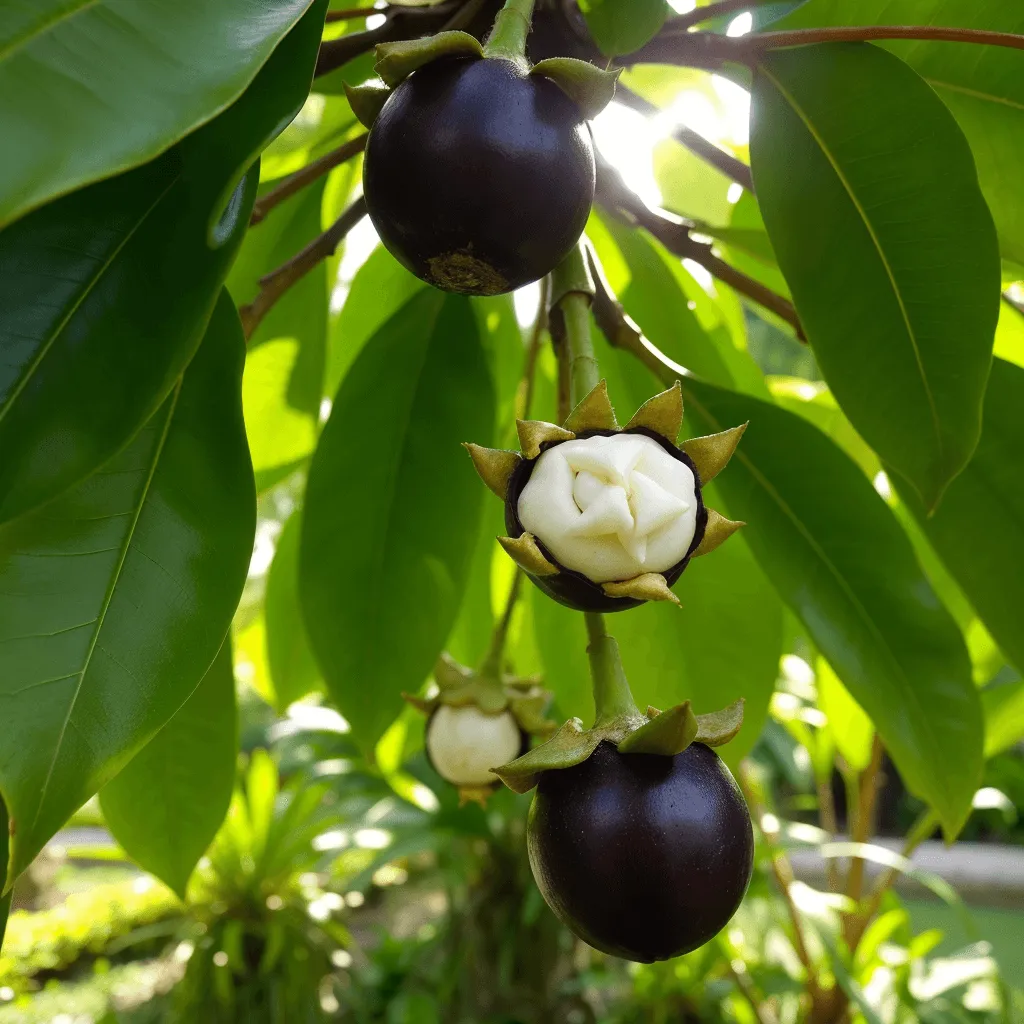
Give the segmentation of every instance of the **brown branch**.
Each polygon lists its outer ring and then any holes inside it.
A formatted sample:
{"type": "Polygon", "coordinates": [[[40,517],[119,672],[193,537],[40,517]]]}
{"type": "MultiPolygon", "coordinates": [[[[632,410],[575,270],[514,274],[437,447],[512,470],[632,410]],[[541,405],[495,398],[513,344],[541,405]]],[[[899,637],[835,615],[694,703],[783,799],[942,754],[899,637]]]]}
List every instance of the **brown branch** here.
{"type": "MultiPolygon", "coordinates": [[[[817,789],[819,808],[819,815],[821,826],[827,834],[829,841],[834,841],[838,831],[837,818],[830,777],[817,779],[817,789]]],[[[826,858],[826,873],[828,885],[830,892],[838,892],[840,888],[840,876],[838,864],[834,858],[826,858]]]]}
{"type": "Polygon", "coordinates": [[[293,258],[260,279],[260,291],[252,302],[239,309],[246,338],[250,338],[268,312],[287,291],[318,264],[332,255],[345,237],[366,214],[366,205],[364,197],[358,197],[341,215],[334,224],[311,242],[293,258]]]}
{"type": "Polygon", "coordinates": [[[808,988],[812,995],[817,991],[816,971],[806,943],[803,924],[790,889],[795,879],[788,857],[778,841],[777,834],[764,828],[765,810],[758,799],[750,780],[745,764],[741,764],[737,776],[737,780],[749,806],[761,829],[762,834],[769,849],[771,869],[786,906],[793,928],[793,945],[798,957],[808,973],[808,988]]]}
{"type": "MultiPolygon", "coordinates": [[[[688,127],[679,125],[673,129],[673,138],[690,151],[751,192],[754,188],[750,167],[688,127]]],[[[624,86],[620,83],[616,87],[615,96],[616,100],[647,116],[655,116],[661,112],[656,105],[624,86]]]]}
{"type": "Polygon", "coordinates": [[[255,204],[250,223],[254,226],[264,220],[271,210],[303,188],[311,184],[328,172],[363,151],[369,134],[364,133],[347,141],[335,149],[285,178],[279,185],[258,199],[255,204]]]}
{"type": "Polygon", "coordinates": [[[775,314],[794,328],[798,339],[806,340],[796,309],[790,301],[724,261],[713,252],[711,244],[694,240],[690,234],[695,225],[662,212],[651,210],[622,182],[620,175],[601,160],[598,167],[598,195],[602,205],[614,213],[625,216],[627,222],[645,229],[670,251],[682,259],[690,259],[704,267],[711,275],[775,314]]]}
{"type": "Polygon", "coordinates": [[[460,5],[448,2],[430,7],[399,8],[387,17],[385,23],[373,29],[350,33],[335,39],[322,42],[319,50],[314,77],[320,77],[333,71],[354,59],[374,49],[378,44],[428,35],[441,29],[460,5]]]}
{"type": "MultiPolygon", "coordinates": [[[[867,843],[873,833],[877,796],[881,780],[881,770],[884,748],[877,731],[873,738],[869,765],[858,777],[856,805],[852,810],[851,841],[860,844],[867,843]]],[[[865,861],[860,857],[854,856],[851,860],[846,889],[846,894],[855,904],[859,904],[862,894],[865,861]]]]}
{"type": "Polygon", "coordinates": [[[913,40],[961,42],[1024,50],[1024,35],[975,29],[934,26],[911,25],[907,26],[849,26],[805,29],[762,33],[741,37],[735,37],[740,49],[752,54],[757,54],[763,51],[818,43],[904,39],[913,40]]]}
{"type": "Polygon", "coordinates": [[[619,59],[620,64],[661,63],[715,71],[730,62],[754,66],[762,53],[777,49],[832,42],[861,42],[906,39],[911,40],[956,42],[1024,49],[1024,35],[983,30],[925,25],[891,26],[874,25],[816,28],[760,33],[734,37],[708,32],[684,32],[660,33],[641,49],[619,59]]]}
{"type": "Polygon", "coordinates": [[[325,19],[325,23],[330,23],[369,17],[378,14],[383,14],[388,17],[391,8],[377,9],[372,6],[352,9],[333,11],[328,12],[325,19]]]}
{"type": "MultiPolygon", "coordinates": [[[[900,872],[895,868],[890,868],[876,880],[863,909],[853,923],[846,938],[851,952],[855,952],[864,933],[877,912],[886,893],[894,883],[900,872]]],[[[938,820],[933,810],[927,808],[919,817],[907,835],[900,855],[905,859],[909,859],[921,843],[935,831],[938,820]]]]}

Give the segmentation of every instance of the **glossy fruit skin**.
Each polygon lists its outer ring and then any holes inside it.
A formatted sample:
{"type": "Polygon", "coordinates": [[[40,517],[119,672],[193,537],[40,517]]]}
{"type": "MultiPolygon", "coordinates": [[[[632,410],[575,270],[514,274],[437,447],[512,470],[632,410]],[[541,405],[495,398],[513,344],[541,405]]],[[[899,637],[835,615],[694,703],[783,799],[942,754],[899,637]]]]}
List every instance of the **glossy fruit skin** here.
{"type": "Polygon", "coordinates": [[[752,873],[753,837],[749,813],[731,773],[710,747],[695,743],[676,756],[622,754],[605,740],[586,761],[572,768],[544,771],[530,812],[527,837],[531,867],[543,896],[558,918],[587,943],[604,952],[641,963],[663,960],[687,953],[709,941],[732,918],[746,891],[752,873]]]}
{"type": "Polygon", "coordinates": [[[595,167],[591,134],[580,110],[554,82],[539,75],[529,75],[509,60],[498,58],[441,58],[417,70],[397,87],[380,112],[369,134],[364,163],[364,191],[371,219],[386,248],[415,275],[439,288],[469,294],[499,294],[537,280],[552,270],[575,245],[587,221],[594,196],[595,167]]]}
{"type": "MultiPolygon", "coordinates": [[[[559,575],[539,576],[527,573],[532,582],[558,603],[578,611],[611,612],[631,609],[645,602],[634,598],[608,596],[600,586],[581,573],[560,566],[559,575]]],[[[708,516],[703,499],[701,482],[696,466],[686,453],[657,433],[639,426],[626,431],[600,430],[582,431],[576,437],[583,438],[597,435],[610,436],[620,433],[637,433],[651,438],[659,443],[666,451],[691,469],[696,485],[695,492],[698,504],[694,537],[684,558],[662,573],[670,587],[678,580],[704,537],[708,516]]],[[[516,538],[526,532],[518,516],[519,498],[533,471],[537,459],[521,461],[510,478],[505,501],[505,523],[508,536],[516,538]]],[[[538,546],[552,564],[558,565],[557,560],[538,537],[538,546]]],[[[564,441],[541,445],[542,452],[564,441]]]]}

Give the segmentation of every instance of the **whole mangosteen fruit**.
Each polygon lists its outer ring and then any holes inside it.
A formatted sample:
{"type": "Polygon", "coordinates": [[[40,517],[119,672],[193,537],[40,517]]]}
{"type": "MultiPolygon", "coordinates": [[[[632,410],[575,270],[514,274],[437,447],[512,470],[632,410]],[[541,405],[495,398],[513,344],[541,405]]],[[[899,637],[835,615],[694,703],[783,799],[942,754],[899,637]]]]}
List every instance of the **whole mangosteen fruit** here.
{"type": "Polygon", "coordinates": [[[364,191],[369,215],[384,245],[401,263],[420,278],[443,290],[479,295],[505,293],[547,275],[573,249],[586,223],[594,197],[595,167],[591,135],[581,110],[557,84],[504,58],[442,57],[419,68],[396,88],[376,117],[367,142],[364,167],[364,191]]]}
{"type": "Polygon", "coordinates": [[[678,755],[620,754],[614,745],[603,740],[589,758],[570,768],[542,772],[528,822],[528,850],[535,879],[551,910],[580,938],[603,952],[638,962],[660,961],[690,952],[710,940],[732,918],[746,891],[752,873],[753,835],[746,804],[729,770],[710,747],[695,742],[678,755]]]}

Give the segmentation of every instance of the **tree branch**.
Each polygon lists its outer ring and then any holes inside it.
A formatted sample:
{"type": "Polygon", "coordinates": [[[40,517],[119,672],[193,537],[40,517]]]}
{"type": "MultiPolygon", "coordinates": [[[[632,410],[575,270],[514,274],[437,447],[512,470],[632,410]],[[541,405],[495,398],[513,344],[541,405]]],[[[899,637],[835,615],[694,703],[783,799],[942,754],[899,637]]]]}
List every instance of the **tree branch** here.
{"type": "Polygon", "coordinates": [[[372,7],[364,7],[345,10],[329,11],[326,15],[325,22],[330,23],[369,17],[378,14],[382,14],[386,17],[390,15],[392,8],[387,8],[379,9],[372,7]]]}
{"type": "Polygon", "coordinates": [[[252,302],[239,309],[246,338],[250,338],[268,312],[287,291],[318,264],[333,254],[343,239],[366,214],[366,203],[364,197],[359,197],[345,210],[334,224],[311,242],[293,258],[260,279],[260,291],[252,302]]]}
{"type": "MultiPolygon", "coordinates": [[[[690,151],[713,166],[729,178],[743,186],[747,191],[754,192],[754,186],[749,166],[686,126],[679,125],[673,129],[673,138],[690,151]]],[[[620,82],[616,87],[615,96],[616,100],[646,116],[655,116],[662,112],[656,105],[624,86],[620,82]]]]}
{"type": "Polygon", "coordinates": [[[793,327],[799,340],[806,340],[796,309],[790,301],[724,261],[713,252],[711,244],[694,240],[690,235],[694,225],[665,213],[651,210],[623,183],[621,177],[603,161],[598,162],[598,198],[605,208],[624,217],[627,222],[645,229],[670,251],[682,259],[690,259],[704,267],[711,275],[775,314],[793,327]]]}
{"type": "Polygon", "coordinates": [[[264,220],[271,210],[303,188],[309,185],[331,170],[363,151],[369,134],[364,133],[347,141],[335,149],[285,178],[279,185],[258,199],[255,204],[250,223],[254,226],[264,220]]]}
{"type": "Polygon", "coordinates": [[[819,43],[902,39],[970,43],[1024,50],[1024,35],[975,29],[936,26],[910,25],[906,26],[848,26],[805,29],[762,33],[735,38],[738,48],[753,55],[769,50],[819,43]]]}
{"type": "Polygon", "coordinates": [[[761,54],[772,50],[820,43],[898,40],[942,41],[988,45],[1024,50],[1024,35],[964,28],[919,25],[891,26],[870,25],[829,27],[758,33],[735,37],[709,32],[661,32],[639,50],[618,60],[625,65],[640,63],[663,63],[715,71],[730,62],[754,66],[761,54]]]}
{"type": "MultiPolygon", "coordinates": [[[[856,804],[852,816],[851,838],[854,843],[863,844],[868,842],[874,829],[875,809],[879,787],[881,781],[880,774],[884,749],[881,739],[876,732],[873,738],[869,765],[859,778],[856,804]]],[[[852,857],[846,887],[846,894],[854,903],[859,904],[862,895],[864,864],[863,857],[852,857]]]]}

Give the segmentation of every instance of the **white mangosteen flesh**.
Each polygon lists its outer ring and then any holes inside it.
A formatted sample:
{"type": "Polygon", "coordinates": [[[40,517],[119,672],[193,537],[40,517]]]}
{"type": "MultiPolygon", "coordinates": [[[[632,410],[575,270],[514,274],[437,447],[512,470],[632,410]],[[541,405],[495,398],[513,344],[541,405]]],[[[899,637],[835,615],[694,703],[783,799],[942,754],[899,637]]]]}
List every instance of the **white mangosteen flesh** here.
{"type": "Polygon", "coordinates": [[[519,755],[521,740],[520,729],[512,713],[506,710],[496,714],[487,714],[474,706],[455,707],[441,704],[429,719],[426,737],[427,750],[436,772],[455,786],[479,786],[495,783],[498,778],[489,770],[502,765],[519,755]]]}
{"type": "Polygon", "coordinates": [[[695,535],[698,504],[694,474],[686,464],[666,451],[658,442],[642,434],[623,433],[611,436],[598,435],[557,444],[540,455],[519,498],[517,512],[524,529],[539,539],[561,565],[581,573],[596,583],[627,580],[642,574],[665,572],[684,558],[695,535]]]}

